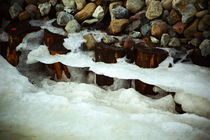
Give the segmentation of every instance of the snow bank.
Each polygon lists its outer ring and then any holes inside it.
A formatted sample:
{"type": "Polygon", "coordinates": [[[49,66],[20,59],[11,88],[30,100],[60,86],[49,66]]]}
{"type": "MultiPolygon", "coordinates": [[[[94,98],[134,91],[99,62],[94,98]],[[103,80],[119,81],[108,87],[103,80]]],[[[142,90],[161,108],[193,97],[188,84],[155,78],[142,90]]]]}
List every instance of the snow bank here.
{"type": "Polygon", "coordinates": [[[116,91],[106,91],[98,87],[93,85],[64,82],[55,82],[47,79],[42,82],[42,88],[35,87],[28,82],[27,78],[21,75],[15,68],[10,65],[0,56],[0,72],[5,74],[0,74],[0,79],[5,79],[0,81],[0,139],[16,139],[39,140],[44,140],[48,139],[55,140],[67,140],[72,139],[79,140],[83,139],[94,140],[106,139],[118,140],[120,139],[125,140],[148,139],[146,140],[160,139],[164,140],[173,139],[184,139],[188,140],[195,139],[210,139],[210,120],[194,115],[186,114],[182,115],[174,114],[174,104],[173,99],[170,95],[163,98],[155,100],[141,95],[133,89],[123,89],[116,91]]]}

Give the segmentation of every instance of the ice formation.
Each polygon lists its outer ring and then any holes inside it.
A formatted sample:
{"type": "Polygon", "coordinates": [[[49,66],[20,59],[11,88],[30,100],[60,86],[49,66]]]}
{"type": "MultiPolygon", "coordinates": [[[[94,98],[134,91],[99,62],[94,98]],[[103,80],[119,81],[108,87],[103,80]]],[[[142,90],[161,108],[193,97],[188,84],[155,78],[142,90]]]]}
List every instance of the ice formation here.
{"type": "Polygon", "coordinates": [[[56,82],[46,79],[41,82],[41,88],[36,87],[29,82],[28,79],[20,74],[17,69],[9,64],[0,55],[0,73],[5,73],[0,75],[0,78],[5,80],[0,80],[0,139],[47,140],[45,139],[58,140],[66,140],[73,139],[77,140],[84,139],[94,140],[99,139],[125,140],[148,139],[148,140],[159,139],[165,140],[172,139],[201,139],[205,140],[210,139],[210,120],[193,114],[175,114],[174,107],[173,97],[170,95],[160,99],[151,99],[138,93],[133,89],[123,89],[115,91],[106,91],[94,85],[81,83],[69,82],[56,82]]]}

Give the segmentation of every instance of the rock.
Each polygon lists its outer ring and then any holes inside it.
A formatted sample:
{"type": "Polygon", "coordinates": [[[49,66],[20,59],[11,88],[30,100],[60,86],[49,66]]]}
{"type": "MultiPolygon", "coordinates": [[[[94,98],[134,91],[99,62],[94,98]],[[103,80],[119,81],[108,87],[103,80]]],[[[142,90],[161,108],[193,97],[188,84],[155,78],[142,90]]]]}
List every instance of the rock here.
{"type": "Polygon", "coordinates": [[[39,3],[38,7],[40,11],[42,17],[43,16],[48,15],[48,13],[49,13],[51,8],[51,4],[47,2],[46,3],[40,4],[39,3]]]}
{"type": "Polygon", "coordinates": [[[159,40],[156,38],[152,36],[150,36],[150,39],[152,43],[157,44],[159,43],[159,40]]]}
{"type": "Polygon", "coordinates": [[[74,19],[73,19],[69,21],[66,26],[65,29],[68,33],[74,33],[80,31],[80,24],[74,19]]]}
{"type": "Polygon", "coordinates": [[[66,25],[69,21],[74,19],[74,17],[70,14],[66,12],[60,12],[57,17],[57,24],[61,26],[66,26],[66,25]]]}
{"type": "Polygon", "coordinates": [[[113,37],[106,34],[103,34],[102,37],[102,41],[106,44],[112,44],[117,42],[117,40],[113,37]]]}
{"type": "Polygon", "coordinates": [[[62,0],[63,3],[65,7],[72,9],[76,9],[74,8],[76,7],[75,0],[62,0]]]}
{"type": "Polygon", "coordinates": [[[166,33],[162,35],[161,40],[161,46],[166,47],[168,44],[170,40],[170,38],[169,34],[166,33]]]}
{"type": "Polygon", "coordinates": [[[19,14],[22,10],[23,11],[22,7],[17,3],[15,3],[9,8],[9,12],[12,19],[16,18],[19,14]]]}
{"type": "Polygon", "coordinates": [[[200,45],[199,48],[201,51],[202,56],[204,56],[204,57],[208,55],[210,55],[210,40],[209,39],[205,39],[200,45]]]}
{"type": "Polygon", "coordinates": [[[141,21],[140,20],[136,20],[134,21],[127,26],[125,30],[126,32],[130,32],[135,30],[139,28],[141,23],[141,21]]]}
{"type": "Polygon", "coordinates": [[[99,20],[95,18],[93,19],[88,19],[82,22],[83,27],[84,26],[87,26],[98,22],[99,20]]]}
{"type": "Polygon", "coordinates": [[[112,10],[117,7],[122,5],[123,3],[119,1],[120,2],[112,2],[109,6],[109,10],[111,18],[111,20],[114,20],[115,18],[113,14],[112,10]]]}
{"type": "Polygon", "coordinates": [[[102,19],[103,18],[105,13],[104,14],[104,10],[100,5],[98,6],[97,7],[94,12],[92,16],[95,18],[100,19],[102,19]]]}
{"type": "Polygon", "coordinates": [[[174,26],[173,24],[173,30],[177,33],[181,35],[181,33],[182,35],[184,31],[186,26],[188,25],[186,24],[181,22],[177,22],[174,26]]]}
{"type": "Polygon", "coordinates": [[[18,17],[20,21],[25,20],[30,18],[30,14],[26,11],[24,11],[20,13],[18,17]]]}
{"type": "Polygon", "coordinates": [[[198,30],[201,31],[209,30],[210,28],[210,15],[205,15],[200,21],[198,25],[198,30]]]}
{"type": "Polygon", "coordinates": [[[141,36],[141,32],[137,31],[133,31],[129,32],[129,37],[136,38],[140,38],[141,36]]]}
{"type": "Polygon", "coordinates": [[[4,31],[0,31],[0,42],[8,42],[9,41],[9,37],[8,33],[7,33],[4,31]]]}
{"type": "Polygon", "coordinates": [[[32,4],[30,4],[26,6],[25,9],[30,15],[31,16],[33,17],[37,12],[38,11],[36,6],[32,4]]]}
{"type": "Polygon", "coordinates": [[[174,37],[170,39],[169,46],[172,47],[179,47],[181,44],[179,39],[175,37],[174,37]]]}
{"type": "Polygon", "coordinates": [[[129,18],[129,21],[141,20],[142,21],[145,17],[145,12],[147,11],[143,10],[141,11],[140,11],[134,15],[129,18]]]}
{"type": "Polygon", "coordinates": [[[167,21],[167,18],[169,15],[170,14],[168,10],[164,10],[162,15],[161,18],[162,20],[167,21]]]}
{"type": "Polygon", "coordinates": [[[92,3],[88,3],[82,10],[75,15],[75,19],[77,19],[77,21],[81,22],[90,17],[91,17],[94,12],[96,8],[96,4],[92,3]]]}
{"type": "Polygon", "coordinates": [[[75,0],[76,6],[78,11],[79,10],[80,10],[84,8],[86,4],[86,0],[75,0]]]}
{"type": "Polygon", "coordinates": [[[151,26],[148,24],[144,24],[141,28],[141,34],[144,36],[150,36],[150,34],[151,26]]]}
{"type": "Polygon", "coordinates": [[[116,20],[112,20],[110,23],[110,24],[109,28],[112,33],[112,34],[116,34],[121,32],[129,23],[129,20],[127,19],[114,19],[116,20]]]}
{"type": "Polygon", "coordinates": [[[154,26],[152,26],[151,32],[152,36],[154,36],[158,38],[159,39],[160,39],[163,33],[167,33],[168,29],[168,24],[167,26],[166,22],[160,21],[161,22],[157,22],[154,26]]]}
{"type": "Polygon", "coordinates": [[[194,33],[198,32],[197,31],[197,27],[199,22],[199,19],[197,19],[187,28],[186,29],[184,32],[184,36],[188,38],[193,37],[194,37],[194,33]]]}
{"type": "Polygon", "coordinates": [[[144,0],[127,0],[126,5],[126,10],[127,8],[130,12],[135,13],[136,13],[143,8],[144,4],[144,0]]]}
{"type": "Polygon", "coordinates": [[[200,39],[196,38],[193,39],[188,43],[196,47],[200,45],[201,41],[200,39]]]}
{"type": "Polygon", "coordinates": [[[189,23],[196,13],[197,11],[194,5],[193,4],[189,4],[182,10],[181,15],[182,13],[182,22],[185,23],[189,23]]]}
{"type": "Polygon", "coordinates": [[[193,4],[197,1],[195,0],[173,0],[172,3],[172,7],[177,10],[181,13],[184,8],[189,4],[193,4]]]}
{"type": "Polygon", "coordinates": [[[210,39],[210,31],[206,31],[202,32],[202,34],[203,38],[208,39],[210,39]]]}
{"type": "Polygon", "coordinates": [[[196,15],[197,18],[201,18],[207,14],[208,14],[208,10],[204,10],[197,12],[196,15]]]}
{"type": "Polygon", "coordinates": [[[88,35],[84,35],[83,37],[86,41],[85,45],[88,50],[93,50],[94,49],[96,44],[96,40],[94,38],[92,34],[86,34],[88,35]]]}
{"type": "Polygon", "coordinates": [[[125,8],[119,5],[120,6],[116,6],[118,7],[112,9],[112,13],[115,19],[117,19],[128,18],[129,16],[129,11],[125,8]]]}
{"type": "Polygon", "coordinates": [[[64,5],[62,4],[56,4],[55,9],[57,12],[60,12],[64,10],[64,5]]]}
{"type": "Polygon", "coordinates": [[[164,9],[171,10],[172,6],[172,0],[161,0],[161,3],[164,9]]]}
{"type": "Polygon", "coordinates": [[[167,18],[167,22],[171,25],[173,25],[179,21],[181,21],[181,17],[179,15],[176,11],[177,10],[172,9],[170,12],[169,16],[167,18]]]}
{"type": "Polygon", "coordinates": [[[163,11],[163,9],[160,1],[151,1],[147,9],[146,14],[147,19],[151,20],[159,17],[159,15],[160,17],[163,11]]]}

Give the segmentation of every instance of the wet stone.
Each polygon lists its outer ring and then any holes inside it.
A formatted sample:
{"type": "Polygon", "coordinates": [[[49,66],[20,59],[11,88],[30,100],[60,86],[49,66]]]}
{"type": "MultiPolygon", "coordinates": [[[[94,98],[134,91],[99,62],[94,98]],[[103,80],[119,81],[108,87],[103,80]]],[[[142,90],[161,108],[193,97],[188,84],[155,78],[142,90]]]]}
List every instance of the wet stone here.
{"type": "Polygon", "coordinates": [[[126,10],[127,8],[130,12],[135,13],[136,13],[143,8],[144,4],[144,0],[127,0],[126,5],[126,10]]]}
{"type": "Polygon", "coordinates": [[[75,18],[70,14],[66,12],[60,12],[57,17],[57,24],[61,26],[64,26],[71,20],[75,18]]]}
{"type": "Polygon", "coordinates": [[[148,24],[144,24],[141,28],[141,34],[144,36],[150,36],[150,34],[151,26],[148,24]]]}
{"type": "Polygon", "coordinates": [[[121,6],[117,6],[117,7],[112,9],[112,13],[116,19],[128,18],[129,16],[129,11],[125,8],[121,6]]]}
{"type": "Polygon", "coordinates": [[[170,40],[170,36],[167,34],[163,34],[161,38],[161,46],[166,47],[168,44],[170,40]]]}
{"type": "Polygon", "coordinates": [[[39,4],[38,8],[39,8],[41,15],[42,16],[48,15],[50,11],[51,7],[51,4],[47,2],[45,3],[39,4]]]}
{"type": "Polygon", "coordinates": [[[19,14],[22,10],[23,11],[22,7],[17,3],[15,3],[9,8],[9,12],[10,14],[12,19],[16,18],[19,14]]]}
{"type": "Polygon", "coordinates": [[[201,51],[202,56],[205,56],[203,57],[210,55],[210,40],[209,39],[205,39],[200,45],[199,47],[201,51]]]}

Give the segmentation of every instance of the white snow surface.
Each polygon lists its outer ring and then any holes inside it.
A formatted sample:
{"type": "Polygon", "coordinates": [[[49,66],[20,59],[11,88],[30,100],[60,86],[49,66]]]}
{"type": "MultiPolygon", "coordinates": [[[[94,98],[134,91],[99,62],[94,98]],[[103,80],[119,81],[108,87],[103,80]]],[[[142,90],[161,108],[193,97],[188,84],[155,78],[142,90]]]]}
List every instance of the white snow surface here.
{"type": "Polygon", "coordinates": [[[0,56],[0,73],[2,73],[0,76],[0,100],[0,139],[5,140],[49,140],[81,140],[85,139],[92,140],[152,140],[157,139],[166,140],[171,139],[176,140],[180,139],[191,140],[206,140],[210,139],[210,120],[193,114],[175,114],[173,98],[169,95],[160,99],[151,99],[140,94],[133,89],[122,89],[115,91],[106,91],[94,85],[70,82],[56,82],[46,79],[41,82],[42,86],[41,88],[36,87],[29,82],[27,78],[23,76],[12,66],[6,62],[3,57],[0,56]]]}
{"type": "MultiPolygon", "coordinates": [[[[69,34],[67,40],[66,38],[63,45],[67,48],[73,51],[65,55],[50,55],[49,50],[48,52],[47,46],[41,45],[36,49],[35,49],[29,53],[27,63],[29,64],[39,62],[47,64],[51,64],[56,62],[60,62],[67,66],[76,67],[88,67],[90,71],[93,71],[94,73],[116,78],[121,79],[138,79],[146,83],[152,84],[157,86],[165,90],[172,92],[182,92],[199,96],[210,99],[210,77],[209,79],[210,72],[209,68],[202,67],[192,64],[188,64],[178,63],[174,64],[172,68],[168,68],[169,63],[173,64],[173,60],[170,56],[164,61],[160,64],[158,68],[151,69],[140,68],[134,64],[130,64],[126,62],[124,58],[118,59],[118,63],[112,64],[106,64],[102,62],[94,62],[94,53],[85,52],[80,49],[81,44],[85,41],[82,37],[87,31],[82,32],[73,34],[69,34]]],[[[168,49],[169,53],[173,53],[172,50],[168,49]]],[[[100,37],[100,33],[95,33],[99,35],[100,37]]]]}

